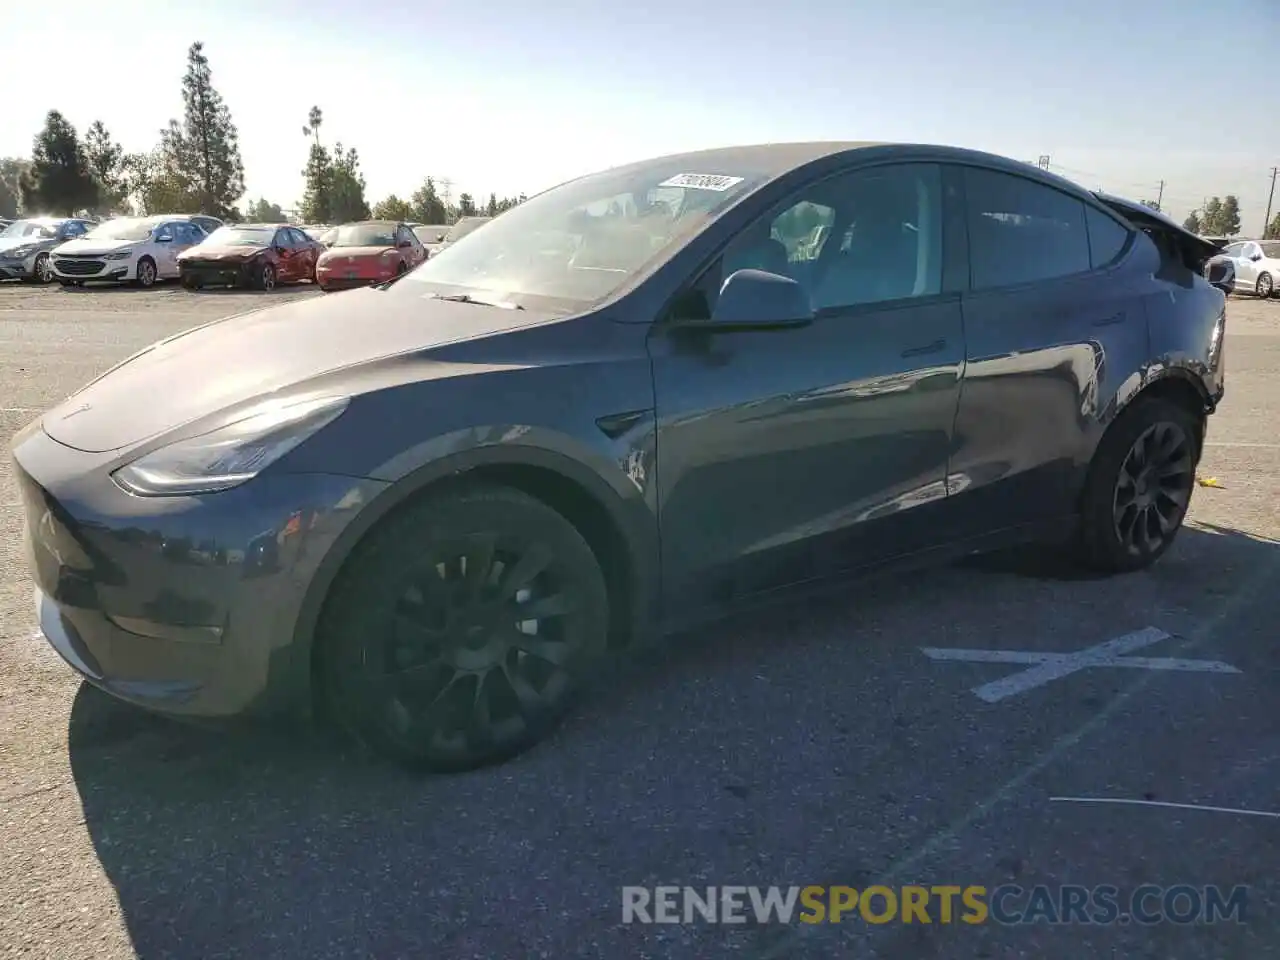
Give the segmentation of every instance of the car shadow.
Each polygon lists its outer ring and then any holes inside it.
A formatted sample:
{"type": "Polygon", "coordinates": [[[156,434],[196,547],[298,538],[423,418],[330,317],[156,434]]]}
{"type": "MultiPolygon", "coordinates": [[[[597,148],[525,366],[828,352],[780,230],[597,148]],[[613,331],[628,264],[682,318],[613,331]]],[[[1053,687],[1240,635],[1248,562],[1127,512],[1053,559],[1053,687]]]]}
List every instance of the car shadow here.
{"type": "MultiPolygon", "coordinates": [[[[957,609],[1001,625],[1003,597],[1031,588],[1003,580],[1007,572],[946,568],[861,582],[800,605],[780,606],[678,637],[609,677],[550,742],[502,766],[465,775],[426,777],[401,772],[318,733],[266,728],[238,732],[204,729],[162,719],[114,701],[85,683],[76,695],[69,723],[69,755],[85,825],[139,957],[530,957],[720,955],[725,945],[715,927],[665,942],[671,928],[619,926],[621,884],[793,882],[830,826],[805,833],[803,819],[855,803],[878,809],[918,790],[951,796],[948,762],[921,772],[919,711],[947,709],[946,700],[910,700],[912,664],[900,665],[911,638],[891,635],[904,609],[957,609]],[[889,659],[908,672],[894,690],[876,675],[889,659]],[[760,872],[756,880],[729,879],[734,869],[760,872]],[[841,758],[855,768],[836,777],[830,765],[841,758]],[[849,651],[872,665],[851,670],[849,651]],[[845,665],[831,669],[835,642],[845,665]],[[885,768],[867,771],[880,750],[885,768]],[[883,714],[886,730],[866,727],[883,714]]],[[[1161,565],[1134,577],[1169,595],[1223,596],[1236,579],[1266,563],[1278,544],[1224,528],[1188,526],[1161,565]]],[[[864,834],[868,866],[878,835],[864,834]]]]}

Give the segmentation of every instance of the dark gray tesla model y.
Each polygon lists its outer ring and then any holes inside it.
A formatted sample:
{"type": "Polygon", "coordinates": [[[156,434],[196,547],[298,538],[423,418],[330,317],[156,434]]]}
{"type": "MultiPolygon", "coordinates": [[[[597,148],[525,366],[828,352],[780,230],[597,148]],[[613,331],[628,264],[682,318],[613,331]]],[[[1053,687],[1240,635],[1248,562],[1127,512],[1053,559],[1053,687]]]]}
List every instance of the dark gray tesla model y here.
{"type": "Polygon", "coordinates": [[[373,288],[276,306],[202,326],[151,346],[87,386],[13,439],[43,633],[67,662],[104,691],[160,712],[208,718],[323,707],[359,737],[401,761],[443,770],[484,764],[524,749],[550,728],[591,667],[616,650],[718,610],[869,568],[951,556],[1028,539],[1068,542],[1085,563],[1116,573],[1148,566],[1170,546],[1188,508],[1208,417],[1223,394],[1224,297],[1201,273],[1217,249],[1156,212],[992,155],[936,146],[817,143],[732,148],[651,160],[584,177],[528,199],[396,281],[373,288]]]}

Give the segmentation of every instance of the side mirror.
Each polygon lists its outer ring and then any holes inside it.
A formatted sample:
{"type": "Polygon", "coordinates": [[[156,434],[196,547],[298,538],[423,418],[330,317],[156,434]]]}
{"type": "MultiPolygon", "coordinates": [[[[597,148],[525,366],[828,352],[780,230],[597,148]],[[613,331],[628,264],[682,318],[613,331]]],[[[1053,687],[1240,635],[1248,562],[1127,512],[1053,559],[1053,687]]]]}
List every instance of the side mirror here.
{"type": "Polygon", "coordinates": [[[1261,253],[1254,253],[1248,258],[1252,261],[1259,261],[1263,258],[1261,253]]]}
{"type": "Polygon", "coordinates": [[[173,242],[173,237],[170,235],[160,235],[155,238],[155,242],[160,243],[169,243],[173,242]]]}
{"type": "Polygon", "coordinates": [[[443,242],[445,238],[446,234],[444,233],[438,233],[436,236],[436,242],[443,242]]]}
{"type": "Polygon", "coordinates": [[[760,270],[745,269],[734,272],[724,281],[710,319],[695,325],[718,329],[762,329],[804,326],[814,321],[814,313],[809,296],[801,285],[791,278],[760,270]]]}

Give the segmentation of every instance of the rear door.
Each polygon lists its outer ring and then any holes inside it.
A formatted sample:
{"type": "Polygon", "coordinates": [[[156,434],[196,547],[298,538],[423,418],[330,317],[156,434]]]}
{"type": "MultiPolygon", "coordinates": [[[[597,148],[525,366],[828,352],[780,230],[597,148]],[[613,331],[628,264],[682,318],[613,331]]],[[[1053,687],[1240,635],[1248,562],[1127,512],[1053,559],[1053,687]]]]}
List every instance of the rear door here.
{"type": "Polygon", "coordinates": [[[976,166],[963,169],[971,289],[962,297],[967,350],[948,487],[971,536],[1061,518],[1073,512],[1082,472],[1099,432],[1099,420],[1126,376],[1146,361],[1147,331],[1143,299],[1150,289],[1151,275],[1124,268],[1137,236],[1130,226],[1102,207],[1030,178],[976,166]]]}
{"type": "Polygon", "coordinates": [[[425,250],[413,231],[406,225],[401,224],[398,228],[397,235],[397,243],[407,245],[402,248],[407,266],[411,269],[421,263],[425,258],[425,250]]]}
{"type": "Polygon", "coordinates": [[[298,272],[296,279],[312,279],[315,274],[315,268],[318,257],[317,245],[301,230],[291,227],[286,229],[296,253],[296,265],[298,272]]]}

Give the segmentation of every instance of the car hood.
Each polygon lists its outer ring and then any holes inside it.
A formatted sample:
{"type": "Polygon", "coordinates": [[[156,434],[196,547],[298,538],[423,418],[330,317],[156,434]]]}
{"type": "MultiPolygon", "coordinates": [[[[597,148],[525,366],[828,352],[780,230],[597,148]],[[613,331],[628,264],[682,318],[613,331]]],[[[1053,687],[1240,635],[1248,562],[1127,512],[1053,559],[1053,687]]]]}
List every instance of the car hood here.
{"type": "Polygon", "coordinates": [[[325,374],[381,359],[423,353],[444,345],[481,338],[549,320],[546,315],[432,299],[424,295],[368,289],[270,307],[206,324],[154,344],[115,367],[43,416],[44,431],[60,443],[86,452],[103,453],[134,445],[232,406],[325,374]]]}
{"type": "Polygon", "coordinates": [[[247,260],[267,250],[269,245],[265,244],[258,246],[212,246],[201,244],[184,251],[178,255],[179,259],[188,259],[239,261],[247,260]]]}
{"type": "Polygon", "coordinates": [[[336,260],[345,257],[366,258],[378,256],[384,253],[396,251],[397,247],[389,246],[364,246],[358,247],[327,248],[321,255],[321,262],[336,260]]]}
{"type": "Polygon", "coordinates": [[[57,242],[50,238],[26,237],[19,238],[6,238],[0,239],[0,252],[26,246],[49,245],[57,242]]]}
{"type": "Polygon", "coordinates": [[[79,256],[116,252],[132,248],[143,241],[106,240],[98,240],[81,238],[68,241],[60,245],[57,249],[58,255],[79,256]]]}

